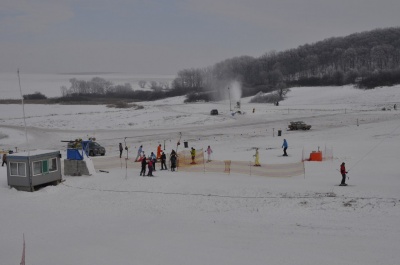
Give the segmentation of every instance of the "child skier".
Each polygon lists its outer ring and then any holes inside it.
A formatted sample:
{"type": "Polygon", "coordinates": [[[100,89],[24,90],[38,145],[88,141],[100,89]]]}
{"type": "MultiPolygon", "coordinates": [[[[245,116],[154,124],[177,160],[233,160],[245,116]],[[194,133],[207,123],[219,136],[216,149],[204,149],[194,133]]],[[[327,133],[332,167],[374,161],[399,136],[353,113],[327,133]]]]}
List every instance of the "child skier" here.
{"type": "Polygon", "coordinates": [[[148,160],[148,172],[147,176],[153,177],[152,173],[153,171],[153,163],[151,157],[149,157],[148,160]]]}
{"type": "Polygon", "coordinates": [[[208,157],[207,162],[211,162],[211,153],[213,153],[212,149],[211,149],[209,145],[207,149],[205,152],[207,153],[208,157]]]}
{"type": "Polygon", "coordinates": [[[138,159],[142,157],[142,151],[144,156],[143,148],[142,145],[141,145],[138,150],[136,159],[134,160],[136,161],[140,161],[138,159]]]}
{"type": "Polygon", "coordinates": [[[191,164],[196,164],[195,159],[196,155],[196,151],[192,146],[190,153],[191,153],[191,157],[192,161],[191,164]]]}
{"type": "Polygon", "coordinates": [[[259,160],[259,153],[258,148],[256,148],[256,152],[255,155],[252,156],[255,157],[255,162],[254,166],[261,166],[259,160]]]}

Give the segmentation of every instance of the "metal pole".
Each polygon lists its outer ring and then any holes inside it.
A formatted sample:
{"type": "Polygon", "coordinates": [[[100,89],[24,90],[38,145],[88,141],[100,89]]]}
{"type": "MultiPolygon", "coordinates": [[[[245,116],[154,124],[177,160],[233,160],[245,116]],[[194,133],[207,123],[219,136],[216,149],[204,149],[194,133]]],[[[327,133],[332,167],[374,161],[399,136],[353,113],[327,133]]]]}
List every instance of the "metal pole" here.
{"type": "Polygon", "coordinates": [[[232,111],[231,105],[231,101],[230,88],[228,87],[229,96],[230,106],[230,111],[232,111]]]}
{"type": "Polygon", "coordinates": [[[27,132],[26,119],[25,115],[24,100],[22,92],[21,84],[20,79],[19,69],[18,67],[17,71],[19,86],[21,98],[23,113],[23,118],[25,130],[25,135],[27,148],[29,151],[29,144],[27,132]]]}

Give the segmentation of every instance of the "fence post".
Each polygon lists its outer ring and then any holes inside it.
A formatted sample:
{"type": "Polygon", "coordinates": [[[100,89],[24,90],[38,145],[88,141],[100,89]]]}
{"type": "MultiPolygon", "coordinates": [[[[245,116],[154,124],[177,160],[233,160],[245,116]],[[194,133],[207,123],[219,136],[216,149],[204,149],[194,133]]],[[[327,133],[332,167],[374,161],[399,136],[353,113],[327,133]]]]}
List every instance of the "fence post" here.
{"type": "Polygon", "coordinates": [[[230,174],[230,172],[231,160],[224,160],[225,166],[225,168],[224,172],[230,174]]]}
{"type": "Polygon", "coordinates": [[[200,149],[202,150],[203,158],[203,167],[204,175],[206,171],[205,167],[204,154],[204,149],[200,149]]]}

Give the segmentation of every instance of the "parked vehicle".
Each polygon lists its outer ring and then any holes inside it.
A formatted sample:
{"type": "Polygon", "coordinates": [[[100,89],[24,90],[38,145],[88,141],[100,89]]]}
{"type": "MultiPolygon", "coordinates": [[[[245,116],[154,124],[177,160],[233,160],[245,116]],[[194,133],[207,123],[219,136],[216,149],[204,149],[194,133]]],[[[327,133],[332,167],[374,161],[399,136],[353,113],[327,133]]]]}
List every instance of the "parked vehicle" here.
{"type": "Polygon", "coordinates": [[[296,122],[290,122],[290,125],[288,125],[289,129],[292,130],[310,130],[311,126],[312,125],[308,125],[302,121],[298,121],[296,122]]]}
{"type": "Polygon", "coordinates": [[[99,155],[104,156],[106,152],[105,148],[96,142],[92,141],[70,141],[68,144],[68,148],[73,148],[80,149],[82,148],[82,144],[84,145],[83,148],[89,156],[94,156],[99,155]]]}
{"type": "Polygon", "coordinates": [[[212,109],[214,110],[211,110],[210,114],[213,115],[218,115],[218,110],[216,109],[212,109]]]}
{"type": "Polygon", "coordinates": [[[89,156],[94,156],[99,155],[104,156],[106,152],[104,147],[99,144],[96,142],[89,142],[88,147],[88,152],[89,156]]]}

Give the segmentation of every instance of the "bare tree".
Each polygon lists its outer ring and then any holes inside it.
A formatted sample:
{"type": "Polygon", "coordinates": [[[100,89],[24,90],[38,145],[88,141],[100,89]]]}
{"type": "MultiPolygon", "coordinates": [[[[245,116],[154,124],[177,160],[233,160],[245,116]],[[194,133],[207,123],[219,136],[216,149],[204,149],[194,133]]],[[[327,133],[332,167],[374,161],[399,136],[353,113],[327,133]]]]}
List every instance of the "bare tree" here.
{"type": "Polygon", "coordinates": [[[143,80],[140,80],[138,83],[139,87],[143,89],[144,88],[145,88],[147,82],[143,80]]]}
{"type": "Polygon", "coordinates": [[[63,97],[67,96],[68,90],[66,86],[61,86],[60,88],[62,97],[63,97]]]}

